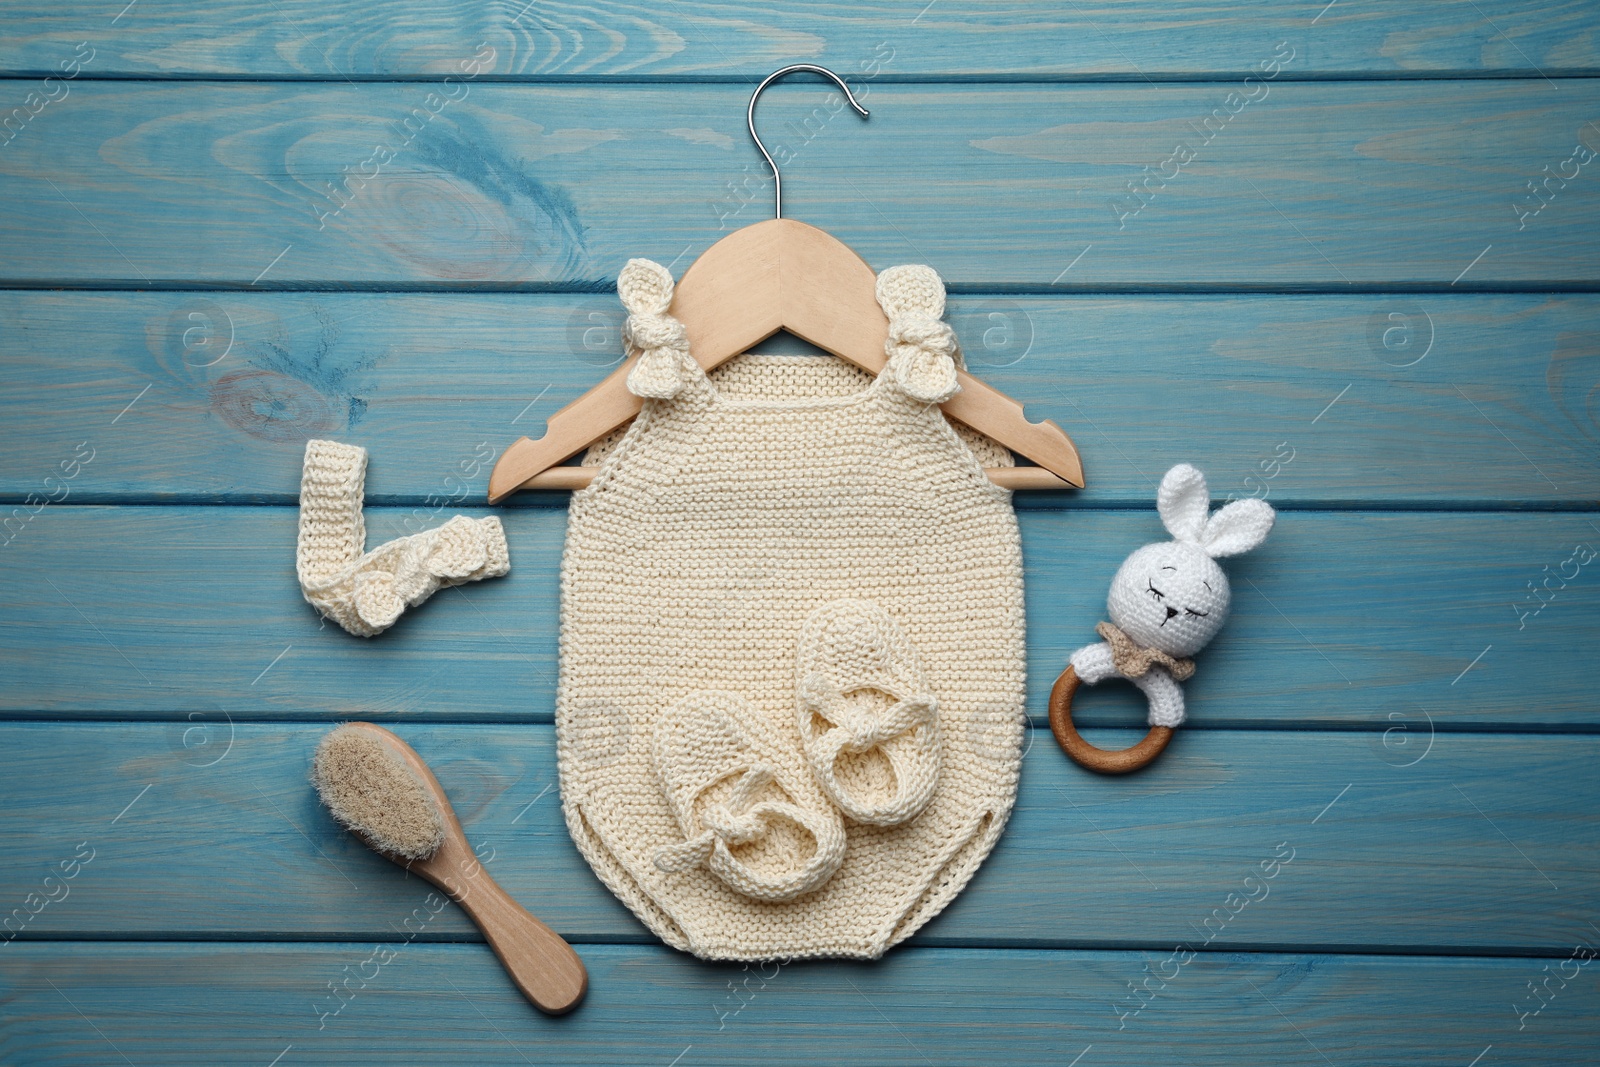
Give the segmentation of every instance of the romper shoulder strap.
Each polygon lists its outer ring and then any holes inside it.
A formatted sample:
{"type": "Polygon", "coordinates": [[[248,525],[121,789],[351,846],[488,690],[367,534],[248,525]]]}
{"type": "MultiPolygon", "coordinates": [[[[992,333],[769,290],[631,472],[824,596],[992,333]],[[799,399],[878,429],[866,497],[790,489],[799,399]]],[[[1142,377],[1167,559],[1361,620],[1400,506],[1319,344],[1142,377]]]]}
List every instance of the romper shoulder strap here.
{"type": "Polygon", "coordinates": [[[619,275],[617,284],[618,294],[629,315],[624,326],[623,334],[628,356],[639,356],[626,381],[629,392],[644,398],[669,399],[677,396],[690,381],[704,378],[704,372],[689,353],[687,334],[681,322],[666,313],[672,302],[674,283],[667,269],[650,260],[637,258],[629,260],[619,275]]]}
{"type": "Polygon", "coordinates": [[[959,349],[953,330],[943,321],[946,291],[938,274],[930,266],[904,265],[889,268],[879,274],[875,289],[878,302],[890,320],[886,352],[890,359],[883,372],[908,396],[927,403],[942,403],[960,391],[955,369],[959,366],[959,349]]]}

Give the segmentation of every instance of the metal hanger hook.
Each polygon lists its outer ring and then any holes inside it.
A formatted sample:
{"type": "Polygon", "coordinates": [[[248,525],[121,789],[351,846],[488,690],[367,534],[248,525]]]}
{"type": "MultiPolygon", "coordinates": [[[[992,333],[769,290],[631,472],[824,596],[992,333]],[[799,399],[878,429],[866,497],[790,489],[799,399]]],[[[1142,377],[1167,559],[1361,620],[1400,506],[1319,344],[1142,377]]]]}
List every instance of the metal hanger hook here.
{"type": "Polygon", "coordinates": [[[767,76],[756,88],[751,96],[747,111],[747,124],[751,138],[773,172],[774,180],[775,218],[782,218],[782,202],[781,175],[776,163],[766,149],[756,131],[754,119],[756,102],[763,91],[774,81],[791,73],[802,71],[809,71],[826,77],[838,86],[851,106],[864,118],[868,116],[869,111],[857,101],[844,81],[832,71],[822,66],[811,64],[795,64],[780,69],[767,76]]]}

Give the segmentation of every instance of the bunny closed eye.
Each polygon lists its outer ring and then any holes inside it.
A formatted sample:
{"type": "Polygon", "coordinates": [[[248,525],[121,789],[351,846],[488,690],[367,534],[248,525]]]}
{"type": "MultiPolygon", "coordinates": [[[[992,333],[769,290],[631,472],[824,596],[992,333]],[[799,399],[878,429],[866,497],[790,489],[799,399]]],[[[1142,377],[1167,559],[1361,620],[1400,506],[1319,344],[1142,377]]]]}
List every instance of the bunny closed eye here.
{"type": "Polygon", "coordinates": [[[1228,583],[1219,566],[1199,547],[1179,542],[1164,542],[1145,546],[1131,555],[1113,580],[1107,605],[1112,621],[1142,645],[1185,657],[1202,648],[1215,634],[1227,612],[1230,596],[1228,583]]]}
{"type": "MultiPolygon", "coordinates": [[[[1147,592],[1153,596],[1157,602],[1164,605],[1165,617],[1160,625],[1164,627],[1167,622],[1180,614],[1180,609],[1168,603],[1166,594],[1154,585],[1154,577],[1150,576],[1146,581],[1147,592]]],[[[1182,614],[1194,618],[1205,618],[1210,615],[1210,611],[1200,611],[1190,607],[1182,608],[1182,614]]],[[[1161,568],[1165,571],[1175,571],[1176,567],[1169,566],[1161,568]]],[[[1202,580],[1202,584],[1207,588],[1208,592],[1212,591],[1210,585],[1202,580]]]]}

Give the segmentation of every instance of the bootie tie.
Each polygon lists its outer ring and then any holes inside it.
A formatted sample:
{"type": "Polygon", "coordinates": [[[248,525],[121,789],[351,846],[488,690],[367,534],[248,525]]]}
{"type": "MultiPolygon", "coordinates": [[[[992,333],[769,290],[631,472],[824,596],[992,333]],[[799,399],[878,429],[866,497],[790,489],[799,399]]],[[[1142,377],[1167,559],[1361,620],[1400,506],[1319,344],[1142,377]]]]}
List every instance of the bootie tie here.
{"type": "Polygon", "coordinates": [[[922,812],[934,794],[943,760],[936,699],[928,690],[918,658],[904,630],[879,606],[867,601],[846,599],[829,603],[810,614],[800,634],[797,660],[798,724],[806,756],[822,789],[846,815],[858,822],[887,827],[909,821],[922,812]]]}
{"type": "Polygon", "coordinates": [[[784,761],[777,758],[781,741],[741,698],[725,692],[693,692],[666,711],[654,733],[652,751],[654,769],[686,841],[656,850],[655,866],[670,873],[687,871],[703,865],[735,891],[762,901],[786,901],[824,885],[844,859],[845,839],[841,818],[810,782],[779,770],[784,761]]]}

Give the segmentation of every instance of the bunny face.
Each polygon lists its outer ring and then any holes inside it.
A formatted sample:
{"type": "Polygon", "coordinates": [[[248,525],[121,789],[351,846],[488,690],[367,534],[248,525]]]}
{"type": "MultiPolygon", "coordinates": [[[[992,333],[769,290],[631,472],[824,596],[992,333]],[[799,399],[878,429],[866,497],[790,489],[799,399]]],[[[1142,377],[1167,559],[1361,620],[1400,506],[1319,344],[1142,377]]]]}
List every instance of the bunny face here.
{"type": "Polygon", "coordinates": [[[1273,509],[1258,498],[1236,501],[1210,515],[1208,490],[1203,474],[1193,467],[1182,463],[1165,474],[1158,493],[1158,513],[1175,540],[1147,545],[1133,553],[1114,576],[1107,604],[1112,621],[1138,644],[1184,658],[1200,650],[1215,636],[1226,619],[1231,601],[1230,585],[1215,559],[1248,551],[1262,542],[1276,519],[1273,509]]]}
{"type": "Polygon", "coordinates": [[[1200,547],[1180,542],[1165,542],[1144,546],[1126,560],[1113,579],[1107,605],[1111,620],[1139,644],[1179,657],[1190,656],[1210,642],[1227,617],[1231,596],[1229,584],[1220,567],[1200,547]]]}

